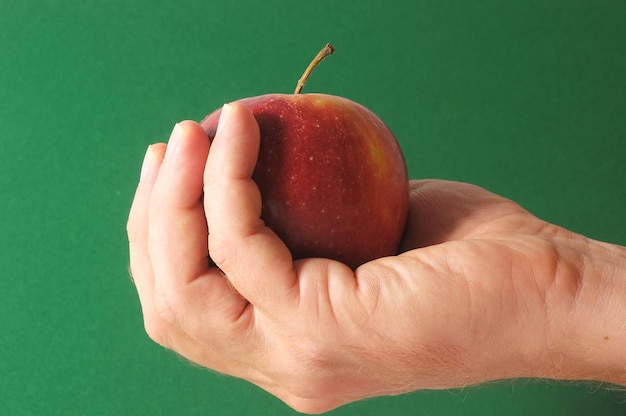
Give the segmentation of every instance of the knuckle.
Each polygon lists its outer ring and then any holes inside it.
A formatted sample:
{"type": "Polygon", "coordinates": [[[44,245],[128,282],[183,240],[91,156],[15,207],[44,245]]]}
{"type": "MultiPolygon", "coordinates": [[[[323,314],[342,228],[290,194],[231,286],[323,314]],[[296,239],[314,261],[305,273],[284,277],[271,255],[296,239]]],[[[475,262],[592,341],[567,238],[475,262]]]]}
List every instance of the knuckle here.
{"type": "Polygon", "coordinates": [[[127,235],[129,238],[130,241],[131,237],[135,235],[135,228],[134,221],[131,219],[133,218],[129,216],[129,217],[126,223],[126,227],[125,227],[127,235]]]}
{"type": "Polygon", "coordinates": [[[158,314],[154,314],[150,315],[144,315],[144,328],[149,338],[156,343],[164,347],[168,348],[170,347],[169,336],[168,337],[169,329],[169,325],[158,316],[158,314]]]}
{"type": "Polygon", "coordinates": [[[325,413],[337,407],[343,403],[338,403],[326,398],[312,399],[308,399],[290,395],[281,399],[286,403],[286,404],[297,412],[304,414],[320,414],[325,413]]]}
{"type": "Polygon", "coordinates": [[[288,387],[286,392],[291,399],[295,400],[299,403],[319,406],[319,402],[338,393],[335,377],[337,373],[336,366],[337,362],[332,357],[331,353],[326,347],[316,345],[308,345],[305,350],[301,350],[294,356],[290,356],[286,353],[286,359],[294,365],[288,368],[299,368],[296,372],[290,371],[281,373],[276,375],[277,378],[285,381],[284,385],[288,387]]]}
{"type": "Polygon", "coordinates": [[[178,321],[179,311],[178,313],[179,308],[177,305],[181,302],[177,302],[175,297],[170,294],[168,294],[163,291],[155,290],[155,311],[161,320],[168,322],[168,323],[176,325],[178,321]]]}
{"type": "Polygon", "coordinates": [[[213,262],[220,267],[223,268],[225,264],[230,257],[230,251],[225,238],[217,233],[211,230],[209,237],[209,245],[208,243],[210,257],[213,262]]]}

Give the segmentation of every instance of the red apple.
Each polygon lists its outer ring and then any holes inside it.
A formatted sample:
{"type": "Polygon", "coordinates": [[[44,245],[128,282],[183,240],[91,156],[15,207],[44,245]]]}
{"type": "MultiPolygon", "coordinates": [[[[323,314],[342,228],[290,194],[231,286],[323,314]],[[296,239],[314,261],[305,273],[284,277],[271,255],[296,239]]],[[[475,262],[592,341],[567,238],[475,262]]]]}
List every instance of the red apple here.
{"type": "MultiPolygon", "coordinates": [[[[342,262],[354,269],[367,261],[397,253],[408,213],[408,178],[406,164],[400,146],[391,131],[374,113],[361,105],[342,97],[322,94],[296,94],[270,94],[238,100],[251,110],[260,127],[261,139],[258,161],[253,176],[262,196],[262,219],[284,242],[290,250],[294,259],[313,257],[331,258],[342,262]]],[[[218,109],[201,122],[210,139],[214,137],[220,114],[218,109]]]]}

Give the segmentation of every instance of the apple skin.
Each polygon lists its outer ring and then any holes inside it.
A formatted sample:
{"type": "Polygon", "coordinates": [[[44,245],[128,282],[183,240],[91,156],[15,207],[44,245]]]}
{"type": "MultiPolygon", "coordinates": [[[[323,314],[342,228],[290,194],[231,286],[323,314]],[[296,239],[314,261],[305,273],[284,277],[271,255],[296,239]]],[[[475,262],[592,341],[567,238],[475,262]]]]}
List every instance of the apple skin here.
{"type": "MultiPolygon", "coordinates": [[[[323,94],[268,94],[238,100],[250,109],[259,125],[261,138],[258,160],[253,176],[262,196],[262,219],[286,244],[294,259],[319,257],[337,260],[355,269],[360,265],[374,259],[397,254],[407,218],[409,203],[408,178],[406,163],[401,149],[395,137],[385,124],[370,110],[359,104],[345,98],[323,94]]],[[[200,122],[210,139],[214,138],[221,110],[216,110],[200,122]]]]}

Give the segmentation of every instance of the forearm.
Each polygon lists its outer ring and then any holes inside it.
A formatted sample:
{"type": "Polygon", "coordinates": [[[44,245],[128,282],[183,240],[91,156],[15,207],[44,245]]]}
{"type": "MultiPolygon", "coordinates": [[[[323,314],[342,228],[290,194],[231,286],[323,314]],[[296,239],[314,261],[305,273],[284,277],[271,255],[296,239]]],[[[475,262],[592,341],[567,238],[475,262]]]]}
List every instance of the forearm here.
{"type": "MultiPolygon", "coordinates": [[[[593,380],[626,385],[626,247],[608,244],[593,240],[574,234],[567,234],[565,243],[559,246],[567,266],[557,269],[557,274],[564,274],[569,269],[577,271],[567,279],[576,279],[566,284],[561,288],[569,286],[571,302],[568,307],[560,310],[551,326],[553,334],[558,334],[560,340],[552,339],[551,343],[557,348],[551,349],[550,359],[555,378],[583,380],[593,380]]],[[[558,296],[546,299],[553,304],[558,301],[558,296]]]]}

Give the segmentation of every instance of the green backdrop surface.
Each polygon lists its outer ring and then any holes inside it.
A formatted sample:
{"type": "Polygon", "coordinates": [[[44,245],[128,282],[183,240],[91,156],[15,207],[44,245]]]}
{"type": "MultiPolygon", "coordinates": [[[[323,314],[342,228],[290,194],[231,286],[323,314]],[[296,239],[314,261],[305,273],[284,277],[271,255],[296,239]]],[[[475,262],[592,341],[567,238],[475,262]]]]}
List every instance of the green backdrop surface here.
{"type": "MultiPolygon", "coordinates": [[[[278,400],[248,383],[195,367],[150,341],[144,331],[139,303],[127,270],[128,259],[125,223],[145,149],[150,143],[166,140],[174,123],[183,119],[198,119],[229,100],[270,92],[291,92],[304,67],[324,43],[331,41],[338,51],[314,73],[305,90],[346,96],[371,108],[387,122],[402,143],[412,178],[441,178],[472,182],[513,199],[542,218],[597,239],[626,245],[626,3],[621,1],[327,1],[137,1],[3,0],[0,4],[0,399],[0,415],[287,415],[295,413],[278,400]]],[[[584,384],[520,380],[450,391],[423,391],[396,397],[367,400],[335,410],[335,415],[625,415],[626,393],[584,384]]]]}

